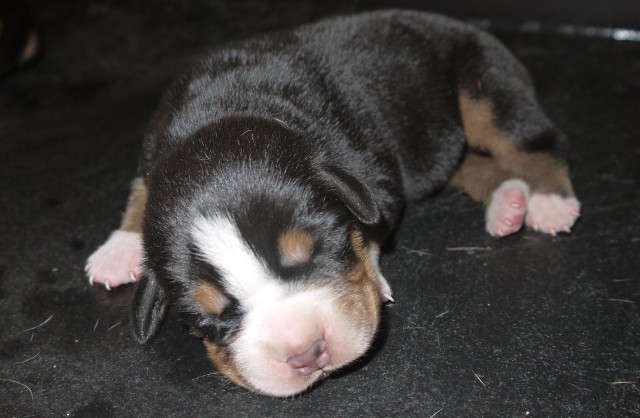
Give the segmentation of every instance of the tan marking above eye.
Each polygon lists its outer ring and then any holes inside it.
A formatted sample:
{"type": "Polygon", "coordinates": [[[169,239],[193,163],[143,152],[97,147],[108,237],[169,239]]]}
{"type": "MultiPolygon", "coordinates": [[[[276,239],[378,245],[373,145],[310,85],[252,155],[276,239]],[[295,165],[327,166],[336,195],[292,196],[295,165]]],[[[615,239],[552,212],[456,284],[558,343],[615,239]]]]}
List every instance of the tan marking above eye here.
{"type": "Polygon", "coordinates": [[[196,286],[193,298],[194,302],[205,312],[215,315],[220,315],[230,302],[215,285],[202,281],[200,281],[196,286]]]}
{"type": "Polygon", "coordinates": [[[288,267],[300,265],[310,261],[314,246],[314,240],[311,234],[301,229],[292,229],[282,233],[278,238],[278,247],[282,265],[288,267]]]}

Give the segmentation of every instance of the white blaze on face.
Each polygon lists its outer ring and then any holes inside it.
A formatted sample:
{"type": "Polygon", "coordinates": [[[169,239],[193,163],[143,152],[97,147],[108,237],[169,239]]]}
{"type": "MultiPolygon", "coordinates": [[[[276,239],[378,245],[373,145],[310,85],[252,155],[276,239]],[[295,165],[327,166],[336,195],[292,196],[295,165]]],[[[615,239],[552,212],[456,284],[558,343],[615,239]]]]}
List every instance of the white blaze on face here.
{"type": "Polygon", "coordinates": [[[247,311],[262,300],[282,297],[285,293],[285,287],[272,277],[268,270],[248,246],[241,237],[239,232],[229,219],[220,216],[213,218],[200,218],[194,224],[192,232],[195,243],[200,251],[200,255],[220,272],[226,291],[239,301],[247,311]]]}

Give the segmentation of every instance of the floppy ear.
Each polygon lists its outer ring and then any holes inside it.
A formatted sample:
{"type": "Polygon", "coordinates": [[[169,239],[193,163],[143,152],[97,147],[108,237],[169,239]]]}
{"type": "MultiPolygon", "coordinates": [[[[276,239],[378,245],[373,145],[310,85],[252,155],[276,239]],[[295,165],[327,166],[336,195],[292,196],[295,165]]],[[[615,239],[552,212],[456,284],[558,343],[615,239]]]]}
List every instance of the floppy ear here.
{"type": "Polygon", "coordinates": [[[154,274],[149,269],[145,269],[142,279],[138,282],[135,293],[132,309],[132,326],[135,339],[140,343],[145,343],[157,333],[161,325],[166,313],[168,305],[168,299],[165,292],[159,285],[154,274]]]}
{"type": "Polygon", "coordinates": [[[370,225],[380,222],[381,218],[380,212],[373,195],[366,185],[357,178],[342,168],[334,165],[324,166],[321,172],[321,176],[324,182],[328,185],[330,189],[347,207],[356,217],[360,222],[370,225]]]}

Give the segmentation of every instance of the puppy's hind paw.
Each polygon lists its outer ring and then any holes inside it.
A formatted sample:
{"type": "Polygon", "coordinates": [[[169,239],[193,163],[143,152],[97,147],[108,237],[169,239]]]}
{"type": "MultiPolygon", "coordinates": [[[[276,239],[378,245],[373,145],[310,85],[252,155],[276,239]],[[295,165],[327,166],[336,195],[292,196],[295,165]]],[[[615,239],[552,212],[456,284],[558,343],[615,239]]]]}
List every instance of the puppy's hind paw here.
{"type": "Polygon", "coordinates": [[[493,193],[492,197],[486,212],[486,229],[489,234],[495,237],[504,237],[513,234],[521,229],[527,209],[527,203],[529,195],[529,187],[524,181],[517,179],[511,179],[503,182],[493,193]]]}
{"type": "Polygon", "coordinates": [[[117,230],[111,234],[108,240],[91,255],[88,259],[85,267],[85,271],[91,285],[98,284],[104,285],[107,290],[138,280],[141,274],[142,258],[142,247],[141,234],[127,231],[117,230]]]}
{"type": "Polygon", "coordinates": [[[569,232],[580,215],[580,202],[574,197],[563,197],[557,194],[550,194],[534,193],[529,201],[526,220],[526,224],[534,230],[549,234],[554,236],[560,232],[569,232]]]}

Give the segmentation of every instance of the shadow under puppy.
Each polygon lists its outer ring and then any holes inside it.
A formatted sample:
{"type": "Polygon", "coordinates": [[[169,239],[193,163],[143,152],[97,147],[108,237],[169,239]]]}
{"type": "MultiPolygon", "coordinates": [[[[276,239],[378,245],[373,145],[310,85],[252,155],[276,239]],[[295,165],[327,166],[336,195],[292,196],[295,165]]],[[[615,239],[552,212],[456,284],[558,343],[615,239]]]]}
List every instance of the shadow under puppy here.
{"type": "Polygon", "coordinates": [[[391,290],[378,269],[379,248],[398,223],[405,201],[421,198],[446,185],[460,188],[487,205],[486,230],[497,237],[516,233],[524,224],[544,233],[568,232],[579,215],[580,204],[575,198],[564,161],[564,139],[539,107],[530,78],[521,64],[493,36],[444,17],[413,11],[382,11],[324,21],[238,43],[217,50],[172,84],[154,117],[144,141],[139,170],[121,226],[87,261],[89,281],[110,288],[139,280],[133,311],[134,335],[143,343],[157,332],[169,304],[175,305],[205,342],[211,360],[227,378],[248,389],[269,395],[288,396],[303,391],[323,376],[357,359],[369,348],[378,324],[381,301],[392,300],[391,290]]]}

